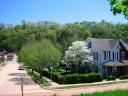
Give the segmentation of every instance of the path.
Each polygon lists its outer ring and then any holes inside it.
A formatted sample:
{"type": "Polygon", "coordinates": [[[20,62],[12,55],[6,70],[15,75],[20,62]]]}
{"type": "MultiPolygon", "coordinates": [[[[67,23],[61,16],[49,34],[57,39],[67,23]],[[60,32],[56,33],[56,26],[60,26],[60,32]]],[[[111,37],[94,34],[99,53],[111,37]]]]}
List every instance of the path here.
{"type": "MultiPolygon", "coordinates": [[[[49,92],[39,92],[27,93],[23,96],[53,96],[53,95],[53,94],[57,94],[58,95],[54,95],[55,96],[70,96],[79,94],[84,93],[93,93],[98,92],[109,91],[117,89],[123,89],[128,90],[128,83],[124,83],[126,84],[117,84],[119,85],[114,84],[103,86],[92,87],[86,88],[79,88],[71,89],[67,89],[59,90],[61,89],[57,90],[52,90],[49,92]]],[[[22,96],[18,94],[14,94],[12,95],[7,95],[10,96],[22,96]]]]}
{"type": "Polygon", "coordinates": [[[4,66],[0,72],[0,96],[6,95],[9,94],[14,94],[19,93],[17,94],[21,93],[21,77],[23,77],[24,83],[23,81],[24,87],[24,92],[26,93],[31,92],[35,92],[39,91],[37,92],[49,91],[41,88],[40,87],[38,84],[34,83],[32,79],[29,77],[25,71],[26,70],[18,70],[19,64],[14,60],[12,61],[8,61],[6,65],[4,66]]]}

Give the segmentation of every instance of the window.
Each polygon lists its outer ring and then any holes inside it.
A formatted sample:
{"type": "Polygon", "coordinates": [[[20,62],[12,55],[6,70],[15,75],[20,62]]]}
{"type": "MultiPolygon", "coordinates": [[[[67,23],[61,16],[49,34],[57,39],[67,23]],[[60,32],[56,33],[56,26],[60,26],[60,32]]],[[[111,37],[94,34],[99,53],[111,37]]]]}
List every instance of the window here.
{"type": "Polygon", "coordinates": [[[110,54],[110,50],[109,53],[109,61],[111,59],[110,54]]]}
{"type": "Polygon", "coordinates": [[[91,48],[91,42],[88,43],[88,48],[91,48]]]}
{"type": "Polygon", "coordinates": [[[97,57],[96,55],[98,61],[98,52],[96,52],[97,57]]]}
{"type": "Polygon", "coordinates": [[[106,51],[104,51],[104,60],[106,60],[106,51]]]}
{"type": "Polygon", "coordinates": [[[118,59],[118,51],[117,53],[117,61],[118,59]]]}
{"type": "Polygon", "coordinates": [[[104,60],[110,60],[110,51],[104,51],[104,60]]]}
{"type": "Polygon", "coordinates": [[[114,61],[114,56],[115,56],[113,51],[113,59],[114,61]]]}
{"type": "Polygon", "coordinates": [[[93,57],[95,61],[95,52],[93,52],[93,57]]]}
{"type": "Polygon", "coordinates": [[[124,59],[125,59],[125,52],[121,52],[121,58],[124,59]]]}
{"type": "Polygon", "coordinates": [[[93,54],[94,60],[98,60],[98,52],[93,52],[93,54]]]}

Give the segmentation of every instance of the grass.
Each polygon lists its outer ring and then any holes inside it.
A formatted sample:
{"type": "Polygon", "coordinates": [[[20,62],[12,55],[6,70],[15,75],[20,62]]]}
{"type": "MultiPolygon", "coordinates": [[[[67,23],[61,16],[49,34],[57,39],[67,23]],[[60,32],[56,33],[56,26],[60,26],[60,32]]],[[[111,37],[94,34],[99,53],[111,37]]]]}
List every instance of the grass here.
{"type": "Polygon", "coordinates": [[[86,89],[86,87],[97,86],[102,86],[110,84],[113,84],[124,83],[128,82],[128,80],[123,80],[121,81],[115,81],[107,82],[103,83],[105,82],[101,83],[93,83],[89,84],[91,83],[87,84],[75,85],[68,85],[70,86],[67,85],[55,88],[58,89],[64,89],[77,88],[85,87],[86,89]]]}
{"type": "Polygon", "coordinates": [[[128,96],[128,90],[116,90],[112,91],[104,92],[99,93],[87,94],[75,95],[78,96],[128,96]]]}
{"type": "Polygon", "coordinates": [[[5,65],[4,62],[3,63],[0,59],[0,67],[3,67],[5,65]]]}
{"type": "Polygon", "coordinates": [[[33,78],[33,80],[42,86],[50,86],[52,84],[43,78],[40,78],[39,74],[38,74],[35,72],[33,72],[33,74],[31,69],[28,69],[26,68],[27,73],[33,78]]]}

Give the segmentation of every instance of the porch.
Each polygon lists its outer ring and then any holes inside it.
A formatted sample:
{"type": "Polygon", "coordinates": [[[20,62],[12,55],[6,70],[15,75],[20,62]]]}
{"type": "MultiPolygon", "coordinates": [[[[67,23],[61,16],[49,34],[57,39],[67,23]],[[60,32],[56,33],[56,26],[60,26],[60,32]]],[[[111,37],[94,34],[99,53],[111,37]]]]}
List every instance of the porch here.
{"type": "Polygon", "coordinates": [[[128,74],[128,60],[127,60],[120,62],[116,61],[112,61],[104,64],[104,67],[106,76],[114,75],[121,76],[119,75],[124,75],[128,74]]]}

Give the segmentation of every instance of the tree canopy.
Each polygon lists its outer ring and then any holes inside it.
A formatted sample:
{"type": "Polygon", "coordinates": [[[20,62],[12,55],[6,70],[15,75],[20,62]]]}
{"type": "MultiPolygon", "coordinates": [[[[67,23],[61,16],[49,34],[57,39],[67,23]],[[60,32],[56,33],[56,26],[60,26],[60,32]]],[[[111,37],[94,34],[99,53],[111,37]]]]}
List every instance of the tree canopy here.
{"type": "Polygon", "coordinates": [[[25,21],[20,24],[18,24],[14,26],[8,26],[8,24],[1,23],[0,26],[0,51],[15,52],[19,52],[23,46],[32,41],[40,41],[44,39],[46,39],[50,40],[52,44],[56,47],[63,53],[67,50],[70,45],[71,47],[72,42],[81,40],[85,40],[89,37],[100,38],[106,38],[121,39],[127,42],[128,40],[128,24],[115,24],[107,22],[103,20],[100,22],[89,22],[85,21],[81,22],[69,23],[61,25],[57,23],[54,22],[42,21],[34,23],[32,22],[25,22],[25,21]]]}
{"type": "Polygon", "coordinates": [[[128,18],[128,0],[108,0],[110,1],[111,9],[112,10],[114,15],[119,14],[123,14],[127,20],[128,18]]]}
{"type": "Polygon", "coordinates": [[[29,44],[28,44],[22,48],[19,55],[21,57],[19,57],[22,62],[29,66],[34,70],[35,70],[41,74],[44,69],[44,68],[51,67],[55,68],[58,67],[61,59],[61,52],[55,47],[54,46],[50,41],[45,39],[46,40],[43,40],[39,42],[40,41],[33,42],[29,44]]]}

